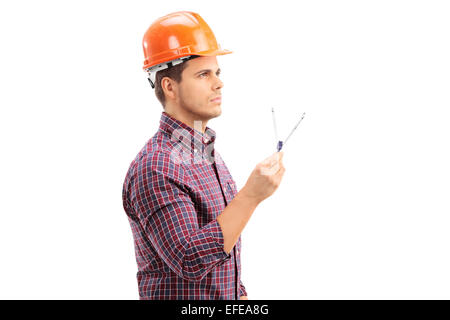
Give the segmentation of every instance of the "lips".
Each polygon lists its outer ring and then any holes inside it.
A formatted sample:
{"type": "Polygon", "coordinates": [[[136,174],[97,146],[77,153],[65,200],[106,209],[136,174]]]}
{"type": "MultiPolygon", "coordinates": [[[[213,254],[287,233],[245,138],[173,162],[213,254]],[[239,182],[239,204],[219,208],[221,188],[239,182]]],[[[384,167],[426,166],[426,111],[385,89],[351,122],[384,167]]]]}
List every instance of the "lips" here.
{"type": "Polygon", "coordinates": [[[219,97],[216,97],[212,99],[211,98],[211,102],[221,102],[221,96],[217,96],[219,97]]]}

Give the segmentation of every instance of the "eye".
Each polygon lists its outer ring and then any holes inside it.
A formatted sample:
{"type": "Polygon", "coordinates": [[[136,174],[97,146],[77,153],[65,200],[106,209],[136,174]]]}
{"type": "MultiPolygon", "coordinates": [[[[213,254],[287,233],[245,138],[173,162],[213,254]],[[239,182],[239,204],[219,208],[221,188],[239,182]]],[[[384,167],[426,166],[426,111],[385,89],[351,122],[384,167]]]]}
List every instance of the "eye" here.
{"type": "Polygon", "coordinates": [[[209,74],[206,72],[204,72],[200,74],[200,77],[203,78],[207,76],[209,74]]]}

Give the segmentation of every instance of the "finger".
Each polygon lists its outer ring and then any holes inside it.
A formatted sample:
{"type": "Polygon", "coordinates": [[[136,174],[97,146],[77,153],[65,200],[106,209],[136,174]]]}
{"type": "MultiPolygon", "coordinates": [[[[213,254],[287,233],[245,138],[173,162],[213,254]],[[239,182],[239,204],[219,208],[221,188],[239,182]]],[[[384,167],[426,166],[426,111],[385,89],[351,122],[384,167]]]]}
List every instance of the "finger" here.
{"type": "Polygon", "coordinates": [[[274,158],[272,164],[276,163],[281,164],[282,164],[283,155],[284,154],[280,152],[276,155],[278,156],[274,158]]]}
{"type": "Polygon", "coordinates": [[[271,167],[275,165],[279,165],[282,164],[282,155],[277,155],[277,157],[273,157],[275,158],[271,161],[270,165],[271,167]]]}
{"type": "Polygon", "coordinates": [[[285,169],[284,165],[280,162],[279,164],[279,168],[277,172],[278,174],[281,170],[285,170],[285,169]]]}
{"type": "Polygon", "coordinates": [[[279,164],[280,163],[276,162],[271,165],[265,165],[261,166],[261,171],[260,171],[262,175],[272,175],[276,174],[279,170],[279,164]]]}
{"type": "Polygon", "coordinates": [[[276,152],[274,153],[262,161],[263,164],[270,164],[275,160],[273,159],[277,159],[278,155],[278,152],[276,152]]]}
{"type": "Polygon", "coordinates": [[[261,164],[262,166],[270,168],[271,167],[277,163],[278,163],[277,157],[279,157],[275,154],[272,155],[264,160],[261,164]]]}
{"type": "Polygon", "coordinates": [[[278,175],[282,169],[283,167],[283,165],[281,163],[277,162],[272,168],[272,170],[273,174],[278,175]]]}
{"type": "Polygon", "coordinates": [[[284,167],[280,167],[279,171],[276,174],[276,179],[279,183],[280,182],[285,172],[285,168],[284,167]]]}

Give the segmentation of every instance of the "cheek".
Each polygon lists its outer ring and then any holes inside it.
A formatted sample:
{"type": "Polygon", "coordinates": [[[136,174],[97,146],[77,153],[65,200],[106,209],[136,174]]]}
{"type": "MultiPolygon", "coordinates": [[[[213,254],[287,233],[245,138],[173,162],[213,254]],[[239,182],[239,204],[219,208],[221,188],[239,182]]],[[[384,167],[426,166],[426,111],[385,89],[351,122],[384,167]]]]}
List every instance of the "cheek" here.
{"type": "Polygon", "coordinates": [[[197,104],[201,104],[209,101],[209,98],[211,94],[208,94],[208,86],[205,81],[205,83],[196,83],[189,86],[186,86],[183,90],[183,98],[184,98],[186,102],[191,102],[197,104]]]}

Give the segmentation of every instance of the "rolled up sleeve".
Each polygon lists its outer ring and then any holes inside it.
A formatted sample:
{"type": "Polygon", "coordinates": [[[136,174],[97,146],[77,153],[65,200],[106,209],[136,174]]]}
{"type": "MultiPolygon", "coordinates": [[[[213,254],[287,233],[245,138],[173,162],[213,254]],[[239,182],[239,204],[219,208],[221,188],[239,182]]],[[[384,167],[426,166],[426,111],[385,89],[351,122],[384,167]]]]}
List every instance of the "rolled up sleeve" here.
{"type": "Polygon", "coordinates": [[[138,166],[135,173],[132,202],[138,218],[145,230],[146,236],[157,253],[173,272],[183,279],[190,281],[200,281],[215,267],[231,257],[224,250],[224,241],[222,231],[218,222],[214,220],[200,228],[198,224],[197,213],[193,202],[184,183],[182,169],[170,161],[170,156],[159,151],[143,161],[138,166]]]}

